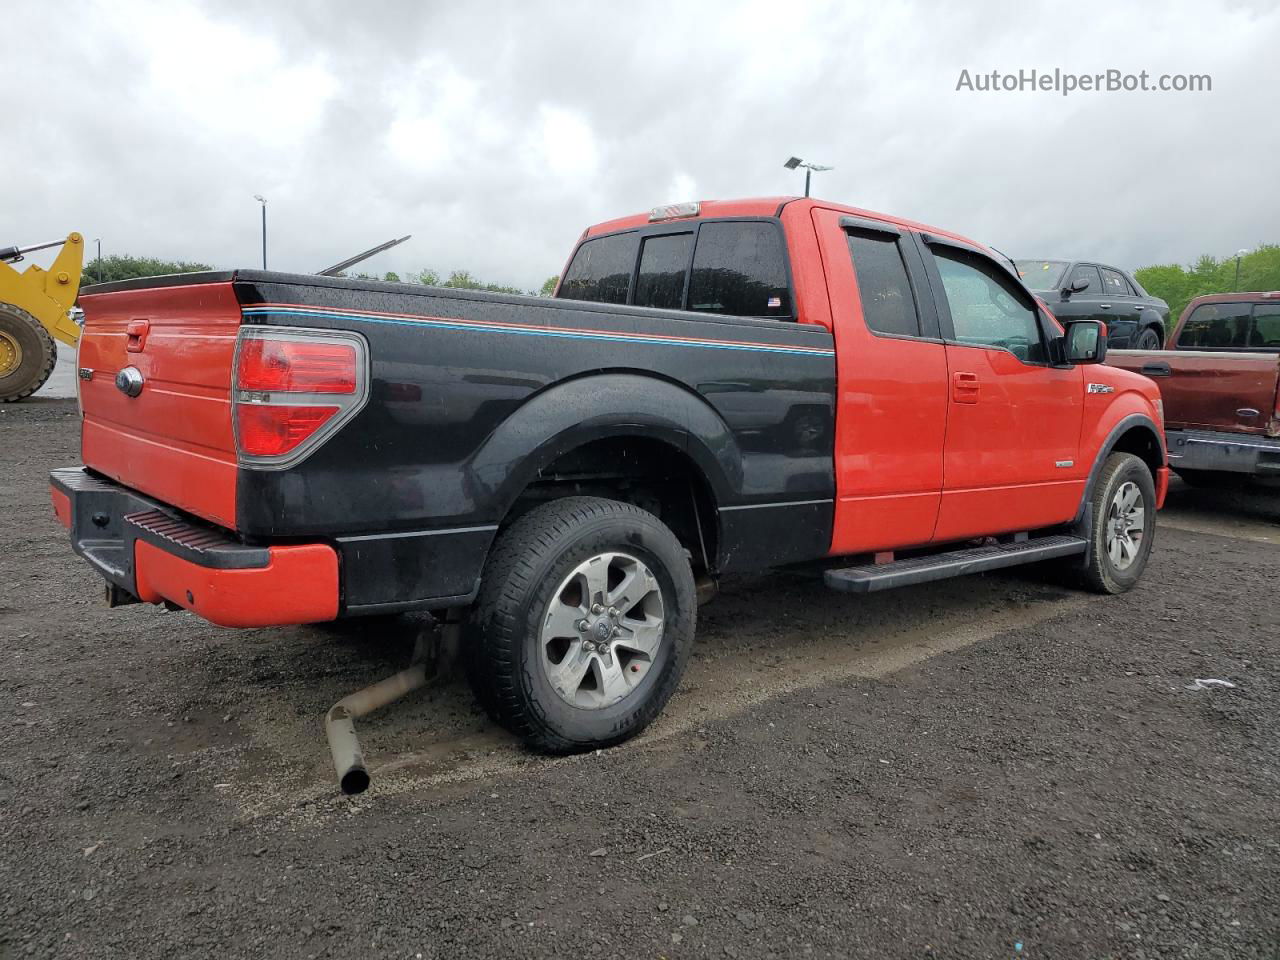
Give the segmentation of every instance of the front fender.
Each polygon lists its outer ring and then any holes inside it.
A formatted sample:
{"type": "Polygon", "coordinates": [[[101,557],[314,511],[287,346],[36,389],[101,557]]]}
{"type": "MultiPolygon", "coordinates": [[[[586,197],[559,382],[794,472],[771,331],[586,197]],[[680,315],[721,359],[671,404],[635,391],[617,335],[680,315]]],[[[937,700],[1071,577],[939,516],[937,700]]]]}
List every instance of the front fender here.
{"type": "Polygon", "coordinates": [[[743,484],[743,457],[733,433],[720,415],[697,393],[657,377],[628,373],[592,374],[556,384],[534,395],[498,426],[471,458],[468,471],[475,501],[496,512],[490,519],[498,522],[530,482],[559,457],[593,440],[621,436],[641,436],[661,440],[687,454],[701,470],[718,504],[739,499],[743,484]]]}
{"type": "Polygon", "coordinates": [[[1144,431],[1140,436],[1150,439],[1159,453],[1159,467],[1167,467],[1167,452],[1159,414],[1149,399],[1137,390],[1129,390],[1115,396],[1104,415],[1096,420],[1087,436],[1083,438],[1082,449],[1096,451],[1084,489],[1076,521],[1084,518],[1105,460],[1131,431],[1144,431]]]}

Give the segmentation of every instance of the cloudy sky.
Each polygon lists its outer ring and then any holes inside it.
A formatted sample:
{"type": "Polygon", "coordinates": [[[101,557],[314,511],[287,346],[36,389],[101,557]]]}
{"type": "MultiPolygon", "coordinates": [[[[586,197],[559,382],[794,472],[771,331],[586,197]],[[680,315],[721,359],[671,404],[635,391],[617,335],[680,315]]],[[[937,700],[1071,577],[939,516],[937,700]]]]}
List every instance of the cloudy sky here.
{"type": "Polygon", "coordinates": [[[803,179],[781,165],[792,154],[836,167],[815,177],[815,195],[952,228],[1015,255],[1082,255],[1133,267],[1280,241],[1280,7],[1271,2],[921,4],[768,2],[342,2],[8,0],[0,46],[5,99],[0,126],[0,243],[44,241],[78,228],[105,251],[206,261],[220,267],[254,266],[260,255],[257,192],[268,198],[270,267],[310,272],[390,237],[412,232],[413,240],[367,264],[368,270],[467,269],[484,279],[534,288],[560,267],[584,225],[670,201],[798,193],[803,179]],[[1211,93],[957,92],[960,74],[1039,71],[1210,74],[1211,93]]]}

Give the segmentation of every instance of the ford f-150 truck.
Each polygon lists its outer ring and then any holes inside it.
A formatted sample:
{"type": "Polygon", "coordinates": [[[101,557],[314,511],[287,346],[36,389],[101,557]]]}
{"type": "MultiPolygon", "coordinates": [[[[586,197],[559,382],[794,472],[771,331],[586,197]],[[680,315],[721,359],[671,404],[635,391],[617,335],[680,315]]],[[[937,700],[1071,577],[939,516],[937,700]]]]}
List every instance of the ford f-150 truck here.
{"type": "Polygon", "coordinates": [[[1191,484],[1208,485],[1251,478],[1273,482],[1280,478],[1280,291],[1208,295],[1194,299],[1186,306],[1164,351],[1112,351],[1107,363],[1148,376],[1159,384],[1164,404],[1170,468],[1191,484]]]}
{"type": "Polygon", "coordinates": [[[1095,590],[1116,594],[1132,587],[1145,567],[1168,477],[1157,388],[1149,379],[1104,365],[1106,339],[1095,320],[1059,325],[991,251],[946,231],[817,200],[783,198],[676,205],[598,225],[583,232],[553,299],[245,270],[96,285],[82,295],[86,318],[79,356],[83,464],[52,473],[52,501],[76,551],[105,577],[110,600],[183,607],[218,625],[260,627],[410,610],[456,611],[478,697],[495,717],[537,749],[564,752],[618,743],[648,724],[673,692],[691,650],[698,579],[789,564],[811,564],[834,590],[865,591],[1051,559],[1095,590]]]}

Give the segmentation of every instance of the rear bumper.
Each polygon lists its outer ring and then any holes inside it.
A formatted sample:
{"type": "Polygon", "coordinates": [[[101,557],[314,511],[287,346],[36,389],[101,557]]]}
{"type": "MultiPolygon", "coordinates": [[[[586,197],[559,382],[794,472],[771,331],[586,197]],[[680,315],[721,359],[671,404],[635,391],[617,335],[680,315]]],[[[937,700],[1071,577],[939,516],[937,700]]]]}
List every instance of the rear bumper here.
{"type": "Polygon", "coordinates": [[[64,468],[50,473],[51,495],[56,517],[70,531],[72,547],[110,583],[147,603],[167,602],[191,610],[212,623],[232,627],[261,627],[332,620],[338,615],[340,595],[338,554],[330,545],[317,543],[274,546],[248,546],[217,529],[193,524],[175,515],[170,508],[122,486],[98,478],[79,468],[64,468]]]}
{"type": "Polygon", "coordinates": [[[1175,472],[1181,469],[1229,472],[1265,476],[1280,476],[1280,439],[1247,434],[1191,430],[1167,430],[1169,464],[1175,472]]]}

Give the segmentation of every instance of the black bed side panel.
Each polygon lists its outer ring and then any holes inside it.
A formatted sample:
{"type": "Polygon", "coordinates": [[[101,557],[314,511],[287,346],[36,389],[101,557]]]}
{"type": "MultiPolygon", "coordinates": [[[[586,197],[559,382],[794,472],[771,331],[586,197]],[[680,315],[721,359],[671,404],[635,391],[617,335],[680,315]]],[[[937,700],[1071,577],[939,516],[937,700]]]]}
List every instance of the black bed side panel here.
{"type": "Polygon", "coordinates": [[[686,445],[686,453],[706,467],[720,513],[723,561],[740,568],[821,556],[830,543],[834,490],[832,449],[835,366],[832,337],[821,327],[420,287],[241,272],[236,283],[246,323],[353,330],[365,335],[372,352],[372,387],[369,405],[305,461],[287,471],[239,471],[237,528],[246,535],[265,537],[333,536],[354,546],[343,558],[407,575],[412,583],[389,583],[379,591],[375,575],[363,574],[360,602],[389,602],[435,582],[453,588],[478,576],[478,570],[404,572],[406,554],[450,541],[450,553],[482,557],[519,484],[555,446],[548,438],[588,436],[591,423],[610,423],[686,445]]]}

